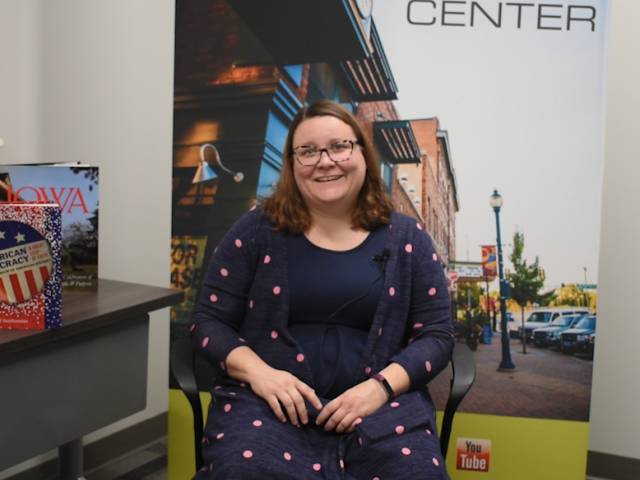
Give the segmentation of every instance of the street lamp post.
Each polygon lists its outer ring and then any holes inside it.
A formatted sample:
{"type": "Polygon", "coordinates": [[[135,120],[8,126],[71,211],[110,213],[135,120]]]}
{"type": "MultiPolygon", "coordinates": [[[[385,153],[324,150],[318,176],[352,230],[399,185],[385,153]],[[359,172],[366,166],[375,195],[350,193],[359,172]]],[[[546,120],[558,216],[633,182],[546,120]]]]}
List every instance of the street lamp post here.
{"type": "Polygon", "coordinates": [[[495,213],[497,237],[498,264],[499,282],[500,305],[501,323],[501,332],[502,358],[499,366],[499,370],[512,370],[516,368],[511,359],[508,326],[506,311],[506,301],[505,282],[503,270],[503,259],[500,228],[499,215],[503,202],[502,196],[495,189],[490,198],[490,204],[495,213]]]}

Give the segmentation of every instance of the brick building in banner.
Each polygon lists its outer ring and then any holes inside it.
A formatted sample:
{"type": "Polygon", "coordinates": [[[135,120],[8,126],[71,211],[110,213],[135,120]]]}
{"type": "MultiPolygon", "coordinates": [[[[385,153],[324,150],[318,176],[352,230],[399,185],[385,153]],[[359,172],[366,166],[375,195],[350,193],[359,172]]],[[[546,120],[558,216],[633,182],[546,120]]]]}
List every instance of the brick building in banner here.
{"type": "Polygon", "coordinates": [[[400,205],[406,204],[402,197],[407,197],[419,213],[420,218],[433,239],[437,250],[446,266],[455,259],[455,215],[459,208],[456,179],[452,163],[448,134],[446,130],[441,130],[438,118],[430,118],[409,121],[420,151],[420,164],[402,165],[397,168],[397,181],[394,188],[394,201],[400,205]]]}
{"type": "MultiPolygon", "coordinates": [[[[172,338],[185,335],[192,304],[211,252],[233,222],[257,200],[270,194],[282,168],[282,155],[288,127],[297,111],[304,105],[324,97],[339,102],[356,115],[372,138],[379,152],[382,177],[399,210],[431,225],[412,196],[400,188],[397,173],[399,166],[422,165],[421,147],[410,122],[400,118],[392,102],[397,99],[398,90],[367,2],[328,0],[302,2],[295,0],[176,0],[172,231],[172,286],[184,290],[186,301],[172,311],[172,338]],[[313,19],[313,29],[305,19],[313,19]],[[317,32],[332,32],[320,37],[317,32]]],[[[434,236],[438,243],[454,241],[447,226],[446,236],[434,236]]],[[[445,208],[447,202],[438,198],[433,205],[438,213],[445,208]]],[[[448,249],[438,247],[444,258],[448,258],[448,249]]],[[[431,224],[439,228],[443,219],[431,224]]]]}

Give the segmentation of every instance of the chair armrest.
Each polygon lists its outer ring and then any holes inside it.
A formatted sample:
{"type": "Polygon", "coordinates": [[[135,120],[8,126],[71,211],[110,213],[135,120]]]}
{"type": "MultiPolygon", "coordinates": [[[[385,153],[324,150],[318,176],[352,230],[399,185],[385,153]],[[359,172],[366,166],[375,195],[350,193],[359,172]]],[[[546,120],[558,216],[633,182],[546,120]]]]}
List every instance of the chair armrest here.
{"type": "Polygon", "coordinates": [[[475,364],[472,351],[465,344],[456,342],[452,352],[451,363],[453,372],[449,397],[445,409],[440,437],[441,451],[444,459],[446,458],[451,432],[453,418],[458,407],[474,382],[476,373],[475,364]]]}
{"type": "Polygon", "coordinates": [[[175,382],[187,398],[192,410],[193,416],[193,421],[195,460],[196,471],[201,470],[203,463],[201,448],[201,442],[203,434],[203,422],[202,407],[195,372],[195,354],[190,337],[175,340],[172,342],[170,354],[170,374],[175,382]]]}

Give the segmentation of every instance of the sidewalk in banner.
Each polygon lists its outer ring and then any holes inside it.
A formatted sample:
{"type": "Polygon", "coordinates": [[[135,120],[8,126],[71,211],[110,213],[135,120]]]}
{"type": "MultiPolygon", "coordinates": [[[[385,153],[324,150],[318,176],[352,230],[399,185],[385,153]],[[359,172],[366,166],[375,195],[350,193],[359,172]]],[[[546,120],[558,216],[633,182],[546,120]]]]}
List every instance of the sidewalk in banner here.
{"type": "MultiPolygon", "coordinates": [[[[515,372],[497,372],[501,357],[501,346],[499,334],[495,334],[490,345],[479,344],[477,350],[474,354],[477,372],[476,381],[458,409],[462,412],[568,420],[588,421],[592,373],[592,361],[571,355],[527,345],[527,354],[522,354],[522,346],[519,340],[510,340],[512,361],[516,366],[515,372]]],[[[449,367],[429,384],[429,389],[438,409],[443,409],[448,395],[451,372],[449,367]]]]}

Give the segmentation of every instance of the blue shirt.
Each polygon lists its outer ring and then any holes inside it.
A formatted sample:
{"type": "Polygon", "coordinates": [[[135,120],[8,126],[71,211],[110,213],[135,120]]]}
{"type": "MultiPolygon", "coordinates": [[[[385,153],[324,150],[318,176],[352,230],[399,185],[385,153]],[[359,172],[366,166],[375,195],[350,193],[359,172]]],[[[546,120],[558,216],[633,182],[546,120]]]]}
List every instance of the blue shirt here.
{"type": "Polygon", "coordinates": [[[388,233],[387,228],[378,228],[370,233],[362,243],[353,249],[342,251],[333,251],[316,246],[303,235],[287,235],[287,247],[289,260],[288,271],[290,292],[289,331],[300,345],[309,362],[313,379],[313,387],[319,395],[329,398],[334,398],[355,384],[358,376],[357,370],[382,290],[384,281],[385,249],[388,233]]]}

